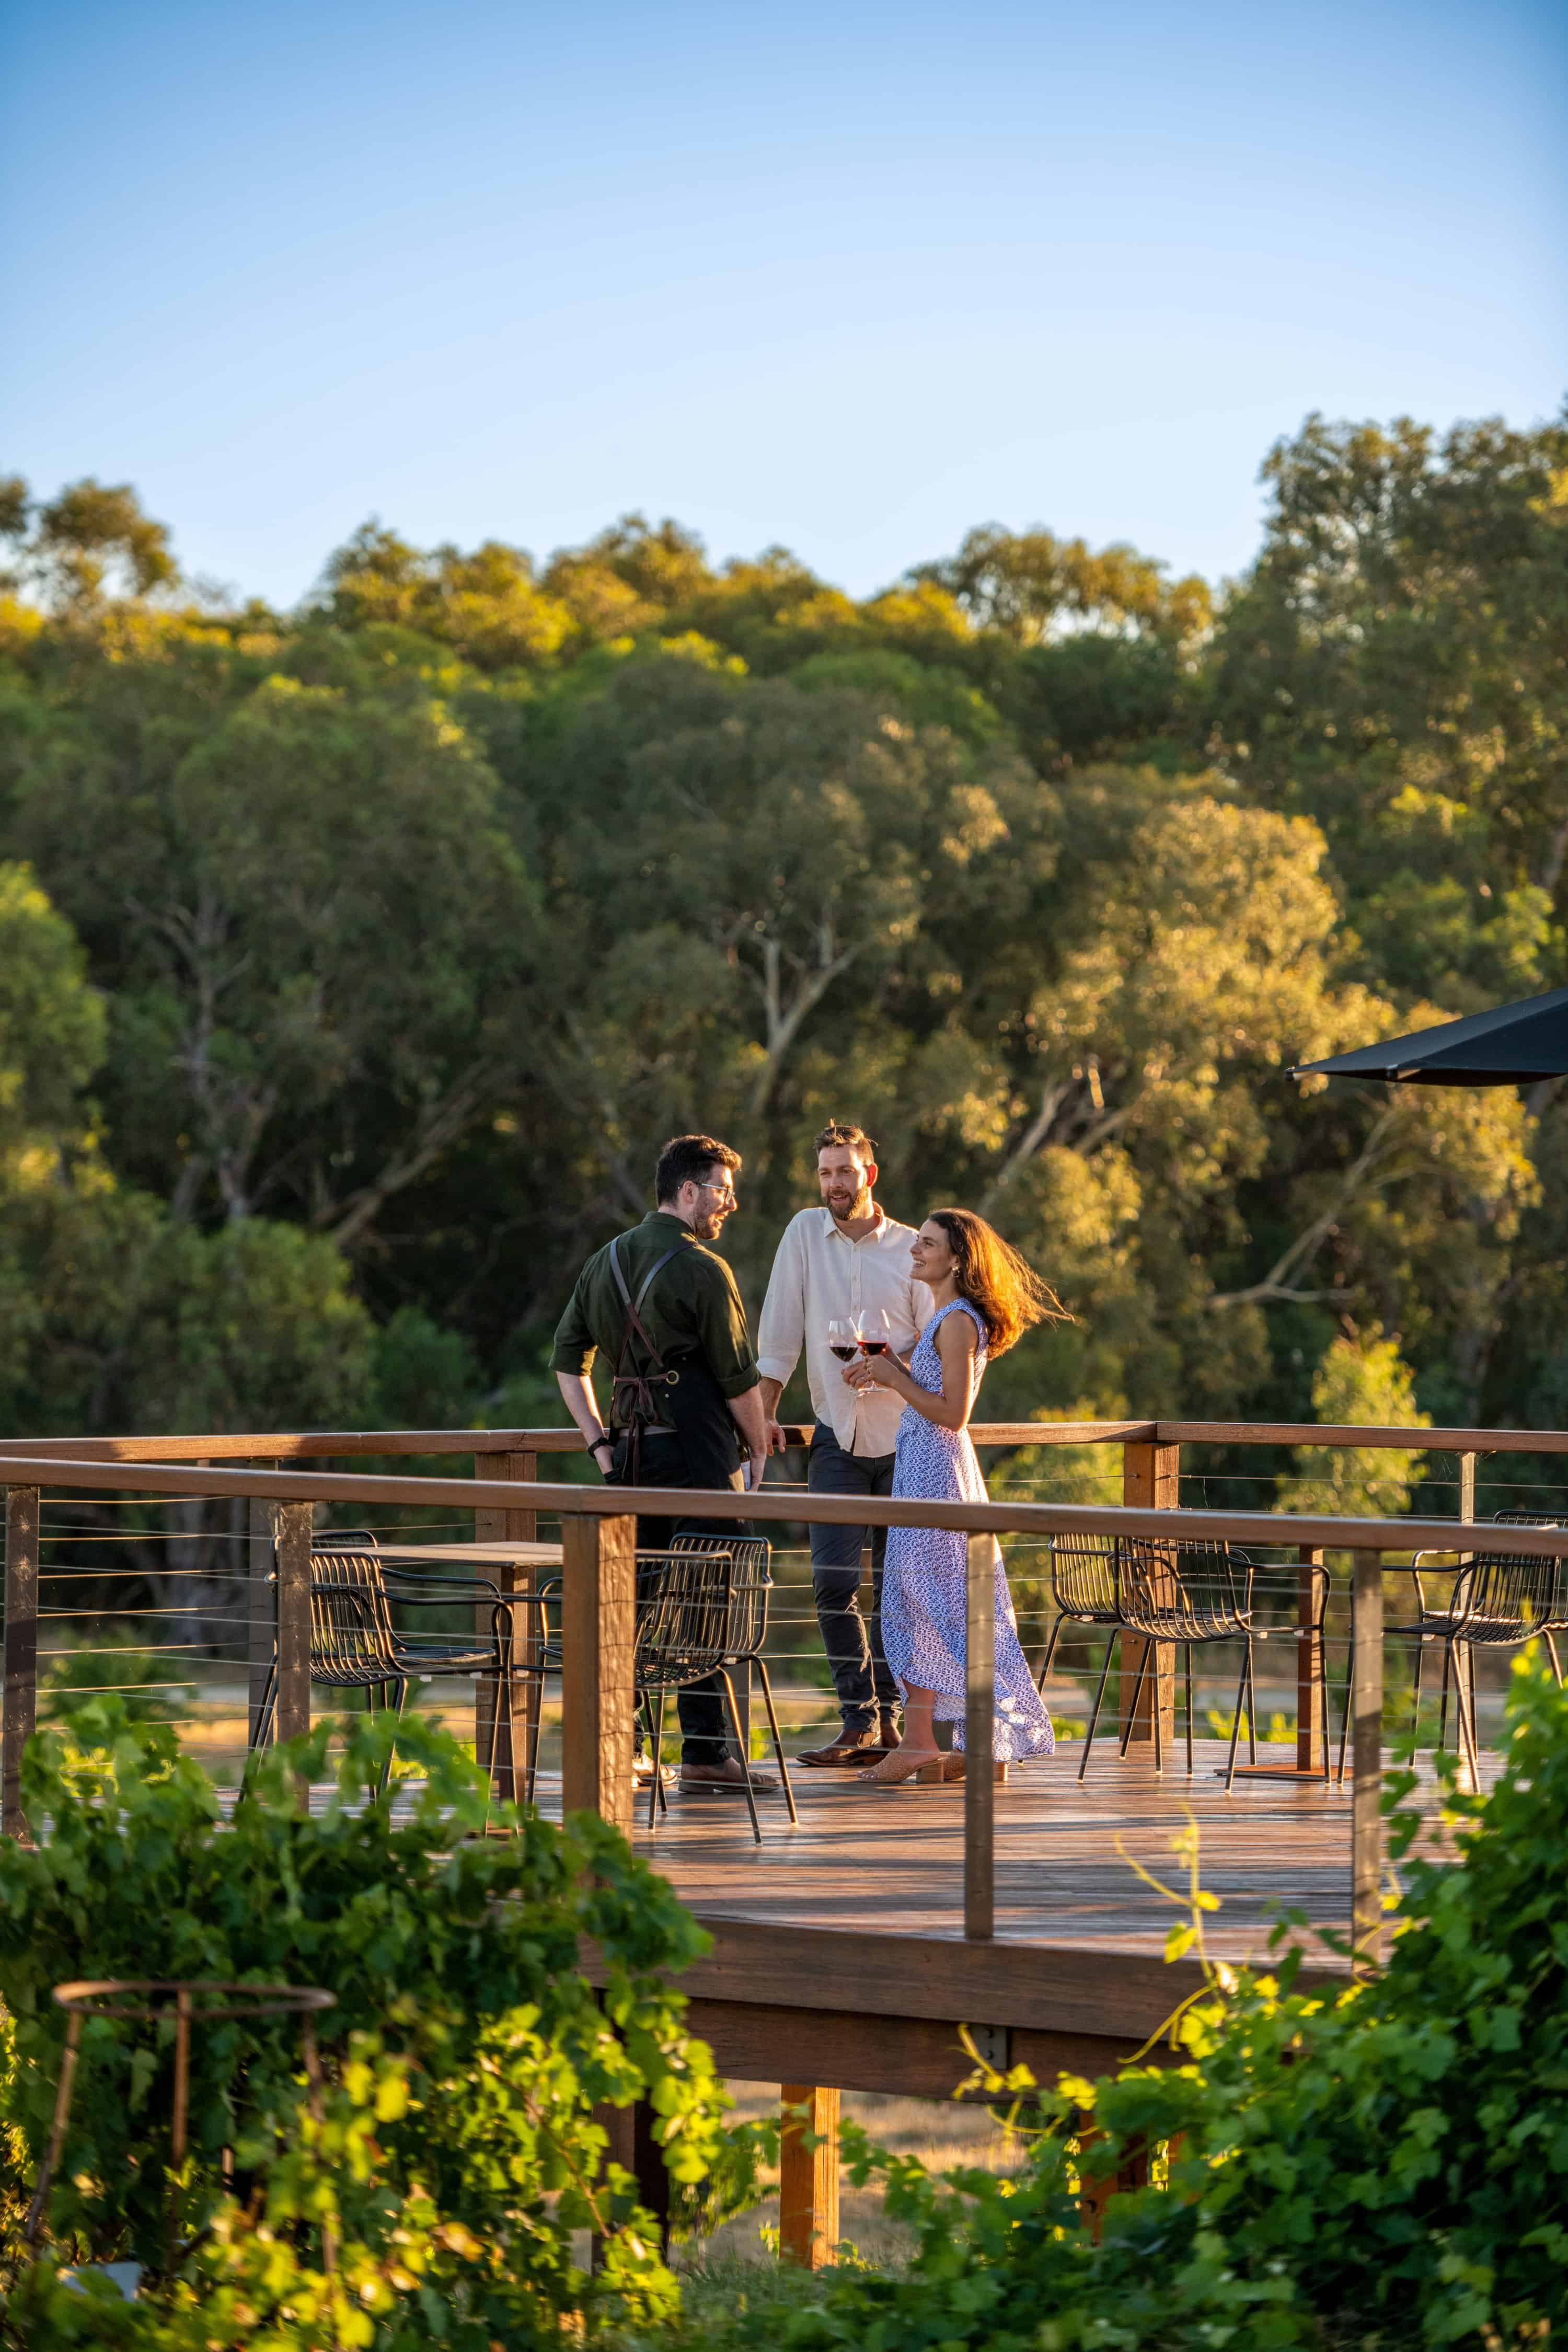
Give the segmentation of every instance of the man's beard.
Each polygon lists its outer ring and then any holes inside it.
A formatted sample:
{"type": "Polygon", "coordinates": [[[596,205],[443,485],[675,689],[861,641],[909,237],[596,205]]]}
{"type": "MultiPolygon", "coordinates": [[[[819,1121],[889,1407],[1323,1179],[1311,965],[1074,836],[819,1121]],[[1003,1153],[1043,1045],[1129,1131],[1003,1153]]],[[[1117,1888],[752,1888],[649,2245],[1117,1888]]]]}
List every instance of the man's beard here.
{"type": "Polygon", "coordinates": [[[721,1236],[725,1220],[725,1213],[709,1211],[708,1214],[694,1220],[693,1230],[700,1238],[707,1242],[716,1241],[721,1236]]]}
{"type": "Polygon", "coordinates": [[[869,1187],[863,1185],[851,1201],[845,1201],[839,1196],[829,1194],[827,1203],[836,1221],[846,1222],[859,1220],[872,1213],[872,1194],[869,1187]]]}

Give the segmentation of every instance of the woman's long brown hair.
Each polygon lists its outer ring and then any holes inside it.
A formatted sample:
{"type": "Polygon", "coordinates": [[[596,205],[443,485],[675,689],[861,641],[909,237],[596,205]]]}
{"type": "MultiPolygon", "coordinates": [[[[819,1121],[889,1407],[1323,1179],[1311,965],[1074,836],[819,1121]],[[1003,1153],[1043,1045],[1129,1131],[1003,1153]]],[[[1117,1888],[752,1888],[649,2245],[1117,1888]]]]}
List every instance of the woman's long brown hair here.
{"type": "Polygon", "coordinates": [[[931,1211],[929,1221],[942,1226],[955,1257],[955,1283],[958,1293],[976,1308],[985,1325],[989,1353],[995,1357],[1010,1349],[1028,1328],[1045,1320],[1072,1320],[1050,1288],[986,1221],[973,1212],[956,1208],[931,1211]]]}

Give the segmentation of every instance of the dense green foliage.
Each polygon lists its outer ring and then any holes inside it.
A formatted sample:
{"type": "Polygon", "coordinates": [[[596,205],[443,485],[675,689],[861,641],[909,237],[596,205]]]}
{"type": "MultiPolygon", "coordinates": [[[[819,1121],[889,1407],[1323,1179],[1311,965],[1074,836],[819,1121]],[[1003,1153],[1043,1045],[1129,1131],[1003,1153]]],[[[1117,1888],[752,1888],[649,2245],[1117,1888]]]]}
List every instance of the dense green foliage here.
{"type": "Polygon", "coordinates": [[[782,1221],[811,1193],[810,1136],[825,1114],[858,1116],[883,1139],[886,1197],[907,1214],[950,1197],[988,1209],[1080,1310],[997,1369],[989,1406],[1301,1417],[1335,1333],[1393,1339],[1435,1420],[1561,1423],[1568,1392],[1568,1104],[1555,1093],[1297,1095],[1288,1062],[1568,979],[1568,426],[1347,427],[1312,420],[1267,461],[1272,502],[1257,565],[1219,600],[1134,551],[988,528],[885,593],[857,603],[778,550],[718,568],[679,527],[631,519],[540,567],[510,546],[421,551],[367,525],[295,614],[212,604],[181,589],[165,537],[126,493],[84,485],[39,508],[14,483],[0,502],[16,555],[0,617],[0,1390],[12,1427],[228,1426],[553,1413],[539,1348],[582,1253],[644,1205],[658,1141],[700,1122],[744,1149],[743,1213],[726,1236],[753,1305],[782,1221]]]}
{"type": "Polygon", "coordinates": [[[669,2310],[675,2290],[624,2172],[607,2168],[594,2103],[651,2099],[675,2179],[704,2177],[718,2146],[719,2095],[706,2046],[688,2040],[662,1977],[695,1958],[703,1938],[667,1886],[588,1815],[564,1832],[531,1818],[487,1839],[485,1784],[454,1741],[416,1719],[402,1727],[402,1749],[426,1771],[405,1819],[368,1797],[385,1750],[388,1719],[348,1721],[335,1793],[322,1812],[302,1812],[295,1774],[322,1778],[330,1727],[258,1760],[233,1817],[166,1727],[130,1725],[118,1701],[75,1708],[68,1735],[45,1732],[30,1747],[24,1798],[48,1834],[36,1851],[0,1843],[0,1987],[8,2022],[0,2110],[0,2254],[7,2277],[0,2338],[37,2352],[76,2341],[194,2347],[442,2345],[458,2352],[558,2341],[562,2314],[580,2314],[588,2331],[669,2310]],[[171,2026],[89,2023],[41,2267],[25,2259],[17,2229],[47,2140],[67,2021],[47,1997],[55,1982],[81,1976],[183,1978],[325,1986],[338,2001],[318,2020],[326,2086],[313,2115],[293,2016],[195,2028],[192,2042],[191,2153],[182,2196],[183,2226],[197,2242],[174,2280],[163,2274],[173,2067],[171,2026]],[[159,2275],[134,2311],[113,2297],[91,2312],[54,2273],[64,2261],[136,2260],[159,2275]],[[591,2282],[574,2257],[573,2232],[593,2227],[607,2239],[605,2262],[591,2282]],[[594,1937],[609,1966],[602,2006],[580,1971],[579,1937],[594,1937]]]}
{"type": "MultiPolygon", "coordinates": [[[[1523,1663],[1514,1684],[1506,1770],[1487,1801],[1450,1796],[1468,1830],[1457,1867],[1405,1853],[1401,1924],[1381,1978],[1335,1993],[1300,1987],[1295,1951],[1273,1976],[1210,1969],[1211,1990],[1180,2021],[1181,2063],[1131,2067],[1096,2085],[1066,2080],[1040,2102],[1025,2165],[1010,2178],[972,2168],[933,2179],[915,2158],[889,2157],[851,2131],[853,2178],[883,2183],[889,2209],[916,2233],[914,2260],[898,2275],[846,2268],[787,2311],[781,2294],[698,2295],[690,2317],[657,2340],[723,2352],[786,2346],[790,2352],[1188,2352],[1196,2346],[1276,2352],[1288,2348],[1502,2347],[1556,2341],[1568,2315],[1568,1896],[1561,1864],[1568,1835],[1568,1696],[1523,1663]],[[1173,2144],[1167,2184],[1112,2197],[1099,2245],[1079,2221],[1078,2178],[1114,2179],[1133,2153],[1173,2144]],[[1100,2135],[1079,2147],[1073,2137],[1088,2108],[1100,2135]]],[[[1417,1822],[1408,1815],[1394,1843],[1406,1847],[1417,1822]]]]}

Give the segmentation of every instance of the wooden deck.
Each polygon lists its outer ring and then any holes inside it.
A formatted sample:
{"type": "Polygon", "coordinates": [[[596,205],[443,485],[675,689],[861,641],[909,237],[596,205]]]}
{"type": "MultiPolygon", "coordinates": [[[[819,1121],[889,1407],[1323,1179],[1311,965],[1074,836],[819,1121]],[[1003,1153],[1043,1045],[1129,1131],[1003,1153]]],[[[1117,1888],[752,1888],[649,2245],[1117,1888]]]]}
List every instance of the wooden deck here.
{"type": "MultiPolygon", "coordinates": [[[[1236,1959],[1265,1948],[1272,1906],[1296,1906],[1336,1929],[1350,1924],[1350,1797],[1280,1780],[1239,1780],[1228,1800],[1217,1773],[1226,1752],[1219,1741],[1197,1742],[1193,1780],[1183,1769],[1156,1780],[1152,1764],[1099,1741],[1085,1781],[1077,1780],[1081,1744],[1065,1743],[1056,1758],[1018,1765],[996,1795],[996,1918],[998,1939],[1160,1953],[1176,1912],[1135,1874],[1123,1853],[1169,1883],[1181,1874],[1171,1843],[1193,1815],[1200,1827],[1202,1883],[1222,1901],[1208,1931],[1215,1954],[1236,1959]]],[[[801,1822],[792,1829],[781,1798],[758,1801],[764,1843],[753,1843],[743,1804],[730,1797],[671,1796],[668,1822],[651,1836],[638,1824],[637,1847],[698,1912],[753,1921],[920,1935],[962,1934],[963,1801],[959,1787],[868,1789],[846,1773],[801,1769],[793,1776],[801,1822]]],[[[1294,1750],[1260,1750],[1260,1759],[1292,1760],[1294,1750]]]]}
{"type": "MultiPolygon", "coordinates": [[[[712,2042],[724,2072],[760,2080],[803,2078],[848,2088],[949,2092],[970,2068],[956,2039],[958,2024],[991,2029],[994,2049],[1048,2080],[1061,2070],[1100,2072],[1142,2044],[1199,1981],[1193,1963],[1164,1964],[1165,1937],[1184,1912],[1136,1875],[1133,1860],[1178,1890],[1184,1869],[1171,1847],[1192,1816],[1200,1830],[1200,1882],[1221,1904],[1204,1924],[1212,1958],[1267,1962],[1270,1927],[1283,1909],[1303,1910],[1314,1925],[1347,1931],[1351,1899],[1351,1795],[1282,1780],[1239,1780],[1228,1800],[1219,1777],[1224,1744],[1199,1741],[1191,1782],[1183,1765],[1157,1780],[1146,1754],[1118,1760],[1112,1742],[1098,1743],[1085,1783],[1076,1779],[1081,1747],[1066,1742],[1056,1758],[1016,1768],[996,1803],[996,1939],[988,1944],[963,1940],[963,1811],[960,1788],[865,1789],[847,1775],[801,1769],[795,1777],[800,1824],[792,1830],[781,1797],[759,1800],[764,1843],[753,1843],[741,1800],[671,1794],[668,1820],[649,1836],[641,1808],[634,1842],[714,1936],[714,1953],[686,1978],[695,2027],[712,2042]]],[[[1314,1975],[1345,1967],[1308,1935],[1314,1975]]],[[[1259,1749],[1259,1761],[1291,1762],[1294,1748],[1259,1749]]],[[[546,1811],[559,1797],[542,1789],[546,1811]]]]}

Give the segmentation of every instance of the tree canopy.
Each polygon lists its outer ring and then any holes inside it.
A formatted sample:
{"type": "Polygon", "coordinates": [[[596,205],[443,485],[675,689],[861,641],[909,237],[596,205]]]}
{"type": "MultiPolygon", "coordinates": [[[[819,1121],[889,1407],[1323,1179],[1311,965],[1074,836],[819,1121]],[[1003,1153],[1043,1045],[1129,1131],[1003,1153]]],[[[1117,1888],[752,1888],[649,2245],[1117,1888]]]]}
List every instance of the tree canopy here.
{"type": "Polygon", "coordinates": [[[448,1409],[542,1393],[540,1349],[583,1254],[643,1209],[662,1138],[705,1126],[746,1154],[730,1252],[754,1309],[782,1223],[812,1194],[811,1136],[827,1116],[857,1118],[880,1139],[887,1204],[911,1219],[949,1199],[984,1208],[1067,1297],[1079,1320],[1033,1336],[992,1376],[986,1409],[1304,1417],[1352,1376],[1440,1421],[1560,1422],[1568,1401],[1568,1103],[1556,1093],[1297,1092],[1287,1065],[1568,980],[1568,417],[1539,429],[1331,425],[1315,416],[1265,461],[1270,505],[1258,562],[1222,593],[1136,550],[989,525],[872,597],[850,598],[780,547],[721,564],[679,523],[630,514],[575,550],[416,548],[374,520],[326,561],[317,590],[290,614],[192,591],[132,489],[83,481],[40,503],[20,479],[0,484],[0,1381],[18,1430],[411,1414],[412,1367],[427,1364],[448,1409]]]}

